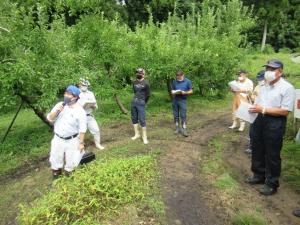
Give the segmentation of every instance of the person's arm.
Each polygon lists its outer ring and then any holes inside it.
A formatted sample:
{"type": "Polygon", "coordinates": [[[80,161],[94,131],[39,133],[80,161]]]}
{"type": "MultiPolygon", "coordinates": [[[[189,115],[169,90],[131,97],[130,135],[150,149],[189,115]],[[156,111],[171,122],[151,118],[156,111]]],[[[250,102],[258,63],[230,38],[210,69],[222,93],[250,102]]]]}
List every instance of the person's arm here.
{"type": "Polygon", "coordinates": [[[59,114],[63,109],[64,107],[63,103],[59,103],[56,105],[55,106],[47,116],[47,120],[52,123],[54,122],[59,114]]]}
{"type": "Polygon", "coordinates": [[[94,111],[94,109],[98,109],[97,101],[96,100],[95,95],[91,92],[92,97],[91,95],[92,99],[92,101],[96,103],[90,107],[93,109],[94,111]]]}
{"type": "Polygon", "coordinates": [[[182,91],[182,94],[185,95],[189,95],[193,94],[193,89],[189,89],[188,91],[182,91]]]}
{"type": "Polygon", "coordinates": [[[287,116],[289,114],[289,110],[282,108],[266,108],[260,105],[255,105],[249,109],[249,112],[254,113],[261,113],[265,115],[278,116],[287,116]]]}
{"type": "Polygon", "coordinates": [[[146,90],[145,97],[145,102],[147,103],[150,97],[151,92],[150,89],[150,85],[147,81],[146,85],[146,89],[145,92],[146,90]]]}
{"type": "Polygon", "coordinates": [[[188,84],[188,91],[182,91],[182,94],[185,95],[190,95],[193,93],[192,84],[191,80],[188,84]]]}
{"type": "Polygon", "coordinates": [[[85,133],[79,133],[79,137],[80,141],[79,146],[80,151],[83,151],[85,146],[84,141],[85,133]]]}

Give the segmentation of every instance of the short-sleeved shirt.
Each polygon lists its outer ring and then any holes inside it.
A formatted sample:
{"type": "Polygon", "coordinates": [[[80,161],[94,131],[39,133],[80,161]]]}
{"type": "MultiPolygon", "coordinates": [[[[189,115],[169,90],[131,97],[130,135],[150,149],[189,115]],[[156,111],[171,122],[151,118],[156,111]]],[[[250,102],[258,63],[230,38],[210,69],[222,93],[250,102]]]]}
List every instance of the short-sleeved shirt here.
{"type": "Polygon", "coordinates": [[[47,119],[52,122],[54,122],[54,133],[58,134],[61,137],[67,137],[80,133],[85,133],[87,129],[87,121],[86,114],[83,108],[77,103],[76,103],[71,107],[67,105],[65,105],[63,109],[59,114],[55,120],[53,121],[50,120],[50,113],[57,111],[58,108],[63,105],[63,102],[58,102],[47,116],[47,119]]]}
{"type": "Polygon", "coordinates": [[[143,81],[137,80],[133,82],[133,86],[134,98],[140,100],[147,101],[150,96],[150,85],[148,81],[146,80],[141,80],[143,81]]]}
{"type": "MultiPolygon", "coordinates": [[[[191,80],[187,79],[189,78],[185,78],[181,81],[176,80],[178,79],[173,80],[172,85],[172,90],[177,90],[188,91],[192,89],[192,84],[191,80]]],[[[187,95],[175,95],[175,98],[179,100],[180,99],[186,99],[187,97],[187,95]]]]}
{"type": "Polygon", "coordinates": [[[280,78],[275,84],[271,85],[265,85],[261,87],[260,92],[256,100],[256,104],[262,105],[263,107],[268,108],[281,108],[289,111],[293,111],[295,96],[295,90],[293,86],[284,79],[280,78]]]}
{"type": "MultiPolygon", "coordinates": [[[[82,107],[87,103],[96,103],[96,108],[98,108],[96,100],[94,95],[93,92],[92,92],[88,90],[89,91],[83,92],[80,93],[78,102],[82,107]]],[[[94,109],[88,108],[86,109],[84,109],[86,113],[87,114],[91,114],[93,110],[94,109]]]]}
{"type": "MultiPolygon", "coordinates": [[[[239,82],[237,82],[240,89],[243,90],[247,91],[248,92],[252,92],[253,90],[253,83],[250,79],[246,78],[247,79],[243,82],[237,81],[239,82]]],[[[241,96],[246,97],[249,95],[245,93],[240,93],[241,96]]]]}

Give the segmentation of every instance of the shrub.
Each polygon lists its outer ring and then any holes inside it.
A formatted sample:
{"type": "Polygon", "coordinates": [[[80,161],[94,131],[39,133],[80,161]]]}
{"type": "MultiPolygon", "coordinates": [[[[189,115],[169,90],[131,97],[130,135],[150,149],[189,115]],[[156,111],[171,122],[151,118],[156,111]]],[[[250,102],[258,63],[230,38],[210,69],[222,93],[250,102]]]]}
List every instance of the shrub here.
{"type": "Polygon", "coordinates": [[[292,50],[288,48],[281,48],[280,50],[279,48],[279,53],[284,53],[288,54],[292,53],[292,50]]]}
{"type": "Polygon", "coordinates": [[[29,207],[25,206],[21,206],[21,213],[18,219],[21,224],[99,224],[101,220],[107,215],[116,212],[117,209],[125,205],[140,202],[150,193],[153,186],[153,180],[155,176],[155,160],[150,156],[145,156],[126,159],[117,159],[106,161],[97,161],[89,166],[76,171],[70,178],[64,178],[57,181],[54,185],[51,191],[42,198],[37,200],[29,207]]]}

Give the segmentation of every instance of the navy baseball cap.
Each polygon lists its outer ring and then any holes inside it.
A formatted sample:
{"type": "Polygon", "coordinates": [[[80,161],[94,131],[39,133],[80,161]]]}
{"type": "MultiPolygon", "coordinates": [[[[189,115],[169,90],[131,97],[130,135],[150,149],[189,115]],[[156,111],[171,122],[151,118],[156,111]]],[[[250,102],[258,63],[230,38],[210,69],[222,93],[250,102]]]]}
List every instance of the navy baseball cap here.
{"type": "Polygon", "coordinates": [[[282,68],[283,70],[283,64],[280,60],[274,59],[270,60],[269,60],[266,65],[263,66],[265,67],[269,67],[278,69],[276,68],[282,68]]]}
{"type": "Polygon", "coordinates": [[[263,80],[264,79],[265,71],[266,70],[262,70],[258,72],[256,78],[258,81],[263,80]]]}
{"type": "Polygon", "coordinates": [[[238,75],[242,74],[246,74],[249,73],[245,70],[242,69],[238,71],[237,74],[238,75]]]}

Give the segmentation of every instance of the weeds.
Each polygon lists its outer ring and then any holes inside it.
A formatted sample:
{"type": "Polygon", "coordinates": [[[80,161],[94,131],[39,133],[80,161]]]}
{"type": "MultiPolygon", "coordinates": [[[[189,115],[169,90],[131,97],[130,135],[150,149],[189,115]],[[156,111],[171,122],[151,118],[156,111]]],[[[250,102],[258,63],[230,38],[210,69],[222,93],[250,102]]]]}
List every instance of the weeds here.
{"type": "MultiPolygon", "coordinates": [[[[18,221],[22,224],[82,224],[87,221],[91,224],[99,223],[102,219],[110,215],[116,214],[121,208],[128,204],[135,204],[139,202],[147,202],[151,193],[153,193],[152,189],[155,189],[155,179],[156,175],[155,166],[155,159],[151,156],[144,156],[125,159],[116,159],[96,162],[87,167],[77,171],[69,178],[64,178],[56,182],[50,192],[42,198],[32,203],[29,208],[23,204],[21,207],[21,214],[18,221]]],[[[152,202],[151,206],[156,210],[163,211],[160,206],[152,202]]]]}

